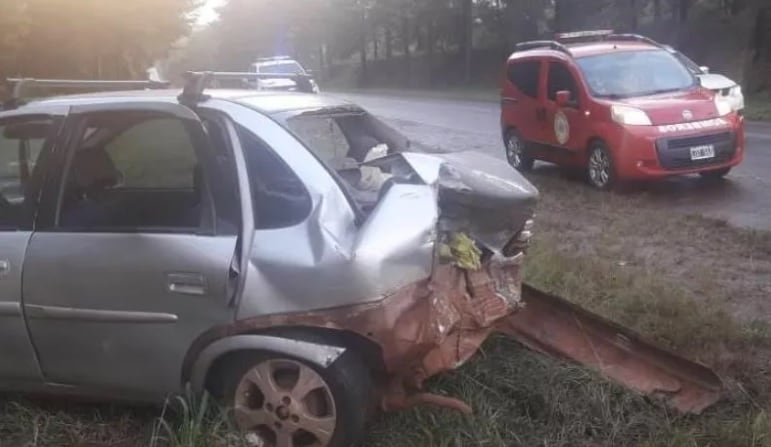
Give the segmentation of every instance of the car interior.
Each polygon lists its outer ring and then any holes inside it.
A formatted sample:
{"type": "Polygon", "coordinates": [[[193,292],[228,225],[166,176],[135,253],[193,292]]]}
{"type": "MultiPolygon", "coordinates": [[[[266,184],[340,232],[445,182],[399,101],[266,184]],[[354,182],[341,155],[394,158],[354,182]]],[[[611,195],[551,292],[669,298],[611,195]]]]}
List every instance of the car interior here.
{"type": "Polygon", "coordinates": [[[184,229],[199,228],[202,216],[204,183],[201,168],[195,161],[195,149],[184,135],[165,136],[152,133],[166,131],[170,134],[184,132],[182,125],[169,126],[169,119],[145,114],[132,116],[122,113],[89,117],[80,143],[71,156],[62,194],[58,227],[71,229],[100,228],[147,228],[184,229]],[[179,140],[188,142],[188,147],[174,147],[184,152],[188,160],[180,161],[175,160],[180,154],[172,150],[168,155],[162,154],[164,147],[156,141],[165,139],[172,141],[179,140]],[[143,125],[143,130],[129,134],[143,125]]]}
{"type": "Polygon", "coordinates": [[[36,119],[16,122],[0,127],[2,131],[0,138],[0,204],[0,226],[5,227],[18,228],[30,209],[29,206],[35,202],[33,195],[40,183],[41,177],[36,167],[44,144],[51,134],[54,124],[51,119],[36,119]]]}

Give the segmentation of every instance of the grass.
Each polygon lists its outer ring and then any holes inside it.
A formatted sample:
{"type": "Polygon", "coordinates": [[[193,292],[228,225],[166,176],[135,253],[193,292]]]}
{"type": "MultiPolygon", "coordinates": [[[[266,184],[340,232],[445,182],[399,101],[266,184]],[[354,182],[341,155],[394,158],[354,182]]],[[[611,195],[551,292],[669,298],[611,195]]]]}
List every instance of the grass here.
{"type": "Polygon", "coordinates": [[[771,93],[767,93],[748,98],[747,98],[746,102],[745,115],[748,120],[761,121],[771,121],[771,93]]]}
{"type": "MultiPolygon", "coordinates": [[[[468,446],[577,447],[767,447],[771,445],[771,315],[766,309],[771,283],[771,234],[733,228],[720,221],[665,212],[644,192],[625,195],[597,193],[577,182],[536,173],[531,177],[543,194],[536,218],[536,237],[526,265],[526,281],[546,290],[565,296],[590,309],[629,326],[653,340],[713,366],[727,383],[726,398],[703,414],[683,416],[606,381],[591,371],[534,354],[501,336],[488,341],[473,362],[429,382],[432,391],[464,398],[476,411],[468,417],[444,409],[422,408],[380,416],[371,428],[366,447],[464,447],[468,446]]],[[[32,401],[10,398],[0,402],[0,446],[219,446],[240,444],[220,410],[207,398],[197,400],[189,396],[160,410],[112,405],[74,405],[61,401],[32,401]]]]}

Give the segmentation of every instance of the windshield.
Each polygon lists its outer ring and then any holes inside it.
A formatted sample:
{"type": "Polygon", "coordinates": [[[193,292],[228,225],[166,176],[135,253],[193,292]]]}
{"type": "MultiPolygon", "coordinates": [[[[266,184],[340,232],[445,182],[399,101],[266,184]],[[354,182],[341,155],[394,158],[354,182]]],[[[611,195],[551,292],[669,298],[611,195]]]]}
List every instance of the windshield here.
{"type": "Polygon", "coordinates": [[[266,74],[302,74],[303,70],[299,64],[295,62],[282,62],[268,65],[264,65],[258,66],[258,72],[266,74]]]}
{"type": "Polygon", "coordinates": [[[680,62],[684,64],[689,71],[695,75],[703,74],[701,68],[694,62],[689,58],[682,53],[676,52],[674,54],[680,62]]]}
{"type": "Polygon", "coordinates": [[[662,50],[650,50],[646,51],[634,51],[605,54],[580,58],[577,62],[591,91],[594,96],[604,98],[624,98],[642,96],[686,90],[696,86],[696,80],[684,65],[669,52],[662,50]]]}

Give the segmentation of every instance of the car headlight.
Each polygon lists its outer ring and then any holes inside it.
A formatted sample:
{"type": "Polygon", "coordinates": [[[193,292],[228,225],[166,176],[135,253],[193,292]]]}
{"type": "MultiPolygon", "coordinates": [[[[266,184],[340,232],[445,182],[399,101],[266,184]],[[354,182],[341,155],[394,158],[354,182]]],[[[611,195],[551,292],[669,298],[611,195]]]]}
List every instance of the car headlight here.
{"type": "Polygon", "coordinates": [[[723,97],[719,95],[715,95],[714,100],[718,116],[724,116],[729,114],[733,111],[733,107],[730,101],[727,100],[723,97]]]}
{"type": "Polygon", "coordinates": [[[613,105],[611,108],[612,119],[616,122],[623,125],[644,126],[650,126],[652,123],[648,115],[643,110],[629,106],[617,105],[613,105]]]}
{"type": "Polygon", "coordinates": [[[729,96],[736,98],[743,97],[742,87],[738,85],[736,86],[735,86],[730,89],[729,96]]]}

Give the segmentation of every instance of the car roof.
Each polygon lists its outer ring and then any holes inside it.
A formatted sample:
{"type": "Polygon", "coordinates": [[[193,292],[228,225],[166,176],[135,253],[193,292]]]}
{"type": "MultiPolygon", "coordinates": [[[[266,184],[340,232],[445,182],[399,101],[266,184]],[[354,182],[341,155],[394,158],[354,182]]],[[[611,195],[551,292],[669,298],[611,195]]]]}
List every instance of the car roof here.
{"type": "MultiPolygon", "coordinates": [[[[351,108],[355,105],[341,99],[321,94],[315,94],[292,92],[279,92],[238,89],[206,89],[203,94],[210,98],[235,102],[242,104],[268,115],[286,112],[331,108],[351,108]]],[[[156,89],[149,90],[113,91],[51,97],[33,100],[21,106],[19,110],[28,107],[37,109],[48,106],[74,106],[114,102],[119,103],[128,103],[142,101],[146,101],[170,103],[178,103],[182,89],[156,89]]],[[[205,104],[205,100],[200,103],[205,104]]]]}
{"type": "Polygon", "coordinates": [[[580,58],[617,52],[643,51],[656,50],[661,48],[648,43],[635,41],[613,41],[608,41],[571,43],[564,44],[571,54],[570,56],[561,51],[545,47],[513,53],[509,60],[514,60],[522,58],[541,57],[554,57],[567,60],[572,58],[576,59],[580,58]]]}

